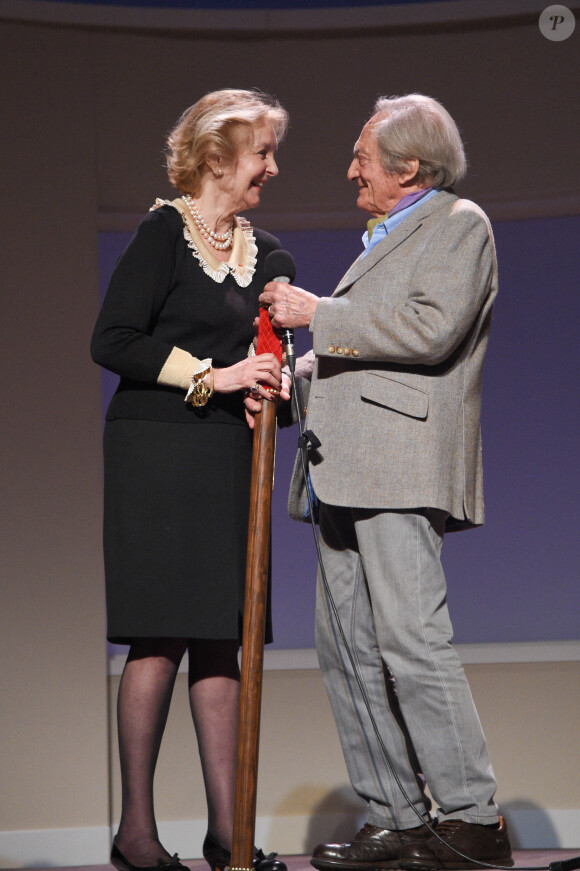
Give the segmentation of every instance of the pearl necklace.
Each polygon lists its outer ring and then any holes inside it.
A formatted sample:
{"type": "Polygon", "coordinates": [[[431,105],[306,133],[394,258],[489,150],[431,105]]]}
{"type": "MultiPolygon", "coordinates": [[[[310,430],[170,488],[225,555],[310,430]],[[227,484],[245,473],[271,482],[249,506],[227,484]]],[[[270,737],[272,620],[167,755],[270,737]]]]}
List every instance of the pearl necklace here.
{"type": "Polygon", "coordinates": [[[192,216],[194,222],[201,236],[212,246],[218,250],[226,250],[232,246],[233,234],[233,225],[226,233],[222,234],[215,233],[208,225],[202,216],[190,195],[184,195],[183,199],[187,206],[192,216]]]}

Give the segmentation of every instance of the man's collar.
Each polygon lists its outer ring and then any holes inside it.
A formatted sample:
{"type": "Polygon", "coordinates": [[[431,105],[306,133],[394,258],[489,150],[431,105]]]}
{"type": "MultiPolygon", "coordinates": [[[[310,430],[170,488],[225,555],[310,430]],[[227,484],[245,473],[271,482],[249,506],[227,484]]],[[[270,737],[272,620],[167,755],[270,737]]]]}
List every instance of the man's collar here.
{"type": "Polygon", "coordinates": [[[434,188],[431,186],[426,188],[407,194],[400,199],[390,211],[381,216],[371,219],[367,223],[368,239],[372,239],[372,234],[374,230],[378,225],[383,223],[392,216],[417,202],[430,192],[434,188]]]}

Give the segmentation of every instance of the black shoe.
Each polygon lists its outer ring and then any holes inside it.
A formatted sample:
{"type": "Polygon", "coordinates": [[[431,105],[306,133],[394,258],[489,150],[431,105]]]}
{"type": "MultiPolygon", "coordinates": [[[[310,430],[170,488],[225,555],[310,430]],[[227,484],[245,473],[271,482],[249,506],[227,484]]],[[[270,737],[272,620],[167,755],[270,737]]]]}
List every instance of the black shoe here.
{"type": "Polygon", "coordinates": [[[341,844],[321,844],[314,849],[311,864],[321,871],[334,871],[339,868],[348,871],[370,871],[374,869],[385,869],[399,867],[399,858],[403,847],[426,840],[430,835],[430,830],[425,824],[411,829],[396,831],[387,830],[367,823],[356,835],[352,842],[341,844]]]}
{"type": "Polygon", "coordinates": [[[419,844],[406,847],[401,854],[400,867],[409,871],[442,871],[448,869],[466,869],[479,867],[476,863],[483,863],[512,868],[514,863],[506,824],[500,816],[499,825],[479,825],[456,819],[446,819],[436,825],[436,832],[443,839],[444,844],[434,836],[419,844]],[[461,859],[454,849],[467,858],[461,859]]]}
{"type": "Polygon", "coordinates": [[[155,866],[136,866],[129,862],[121,852],[118,847],[115,840],[113,840],[110,861],[113,866],[119,871],[191,871],[188,867],[183,865],[179,860],[177,852],[171,859],[167,860],[159,858],[155,866]]]}
{"type": "MultiPolygon", "coordinates": [[[[231,852],[220,845],[209,831],[206,835],[203,846],[203,856],[206,861],[210,865],[211,871],[223,871],[231,862],[231,852]]],[[[276,853],[272,853],[265,855],[261,849],[256,849],[252,864],[254,871],[287,871],[287,867],[285,863],[278,859],[276,853]]]]}

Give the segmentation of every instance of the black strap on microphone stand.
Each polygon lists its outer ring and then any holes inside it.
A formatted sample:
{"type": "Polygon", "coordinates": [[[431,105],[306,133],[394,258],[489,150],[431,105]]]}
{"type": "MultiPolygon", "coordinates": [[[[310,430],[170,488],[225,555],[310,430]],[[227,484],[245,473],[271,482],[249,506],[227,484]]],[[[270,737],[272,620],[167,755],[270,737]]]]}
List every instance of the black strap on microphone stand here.
{"type": "Polygon", "coordinates": [[[359,689],[375,735],[388,768],[406,802],[417,816],[420,824],[425,825],[437,839],[460,858],[478,867],[503,871],[575,871],[580,868],[580,856],[564,860],[551,862],[546,866],[505,866],[483,862],[465,855],[456,849],[441,837],[431,823],[427,821],[413,803],[396,772],[394,765],[381,736],[371,706],[367,691],[353,654],[347,640],[328,582],[323,563],[318,533],[316,529],[316,513],[308,474],[309,456],[310,451],[320,447],[321,443],[312,431],[304,429],[303,405],[300,387],[295,375],[295,360],[289,356],[287,361],[292,383],[292,398],[299,429],[298,445],[307,500],[309,517],[313,533],[322,583],[359,689]]]}

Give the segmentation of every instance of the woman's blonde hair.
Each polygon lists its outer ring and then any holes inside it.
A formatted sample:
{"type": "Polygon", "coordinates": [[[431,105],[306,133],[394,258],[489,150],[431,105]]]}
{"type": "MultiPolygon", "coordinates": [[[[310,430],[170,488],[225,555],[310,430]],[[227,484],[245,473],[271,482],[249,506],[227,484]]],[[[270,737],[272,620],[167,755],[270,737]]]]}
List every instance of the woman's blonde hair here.
{"type": "Polygon", "coordinates": [[[457,126],[445,108],[436,99],[419,94],[410,94],[402,97],[381,97],[376,101],[374,111],[378,117],[374,130],[378,142],[382,165],[386,172],[400,174],[408,170],[408,160],[419,159],[418,179],[438,187],[449,187],[461,180],[466,175],[467,165],[463,145],[457,126]]]}
{"type": "Polygon", "coordinates": [[[288,115],[276,99],[257,90],[224,89],[208,93],[183,113],[167,140],[167,169],[170,183],[182,193],[199,194],[203,175],[207,168],[208,160],[230,165],[235,162],[241,148],[251,141],[253,129],[268,121],[273,127],[278,143],[283,139],[288,122],[288,115]]]}

